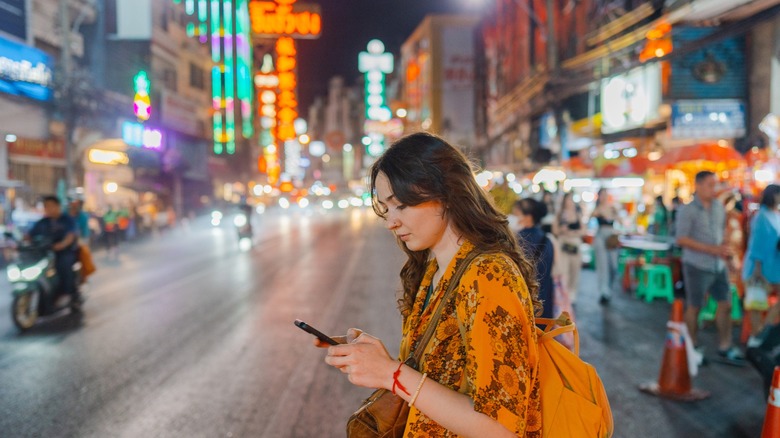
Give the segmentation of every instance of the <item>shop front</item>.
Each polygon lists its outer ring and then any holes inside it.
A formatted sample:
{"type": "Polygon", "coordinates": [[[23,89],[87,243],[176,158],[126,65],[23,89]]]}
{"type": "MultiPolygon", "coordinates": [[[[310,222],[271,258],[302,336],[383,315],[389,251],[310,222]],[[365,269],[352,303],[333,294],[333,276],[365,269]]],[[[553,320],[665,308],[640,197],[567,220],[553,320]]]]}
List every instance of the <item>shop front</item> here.
{"type": "Polygon", "coordinates": [[[93,144],[88,148],[83,161],[84,171],[84,197],[86,211],[103,212],[109,208],[130,205],[138,202],[138,194],[130,188],[134,182],[134,174],[130,164],[127,144],[120,139],[105,139],[93,144]]]}

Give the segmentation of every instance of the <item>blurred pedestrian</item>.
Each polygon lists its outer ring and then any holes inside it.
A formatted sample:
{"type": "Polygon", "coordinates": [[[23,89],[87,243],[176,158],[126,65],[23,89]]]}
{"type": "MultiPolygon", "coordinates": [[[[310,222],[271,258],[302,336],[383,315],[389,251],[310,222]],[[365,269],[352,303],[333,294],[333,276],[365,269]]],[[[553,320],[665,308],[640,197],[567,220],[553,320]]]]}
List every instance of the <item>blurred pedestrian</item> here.
{"type": "Polygon", "coordinates": [[[553,226],[557,212],[556,204],[555,199],[552,192],[544,189],[542,196],[541,202],[544,204],[546,213],[539,222],[539,224],[545,233],[553,233],[553,226]]]}
{"type": "Polygon", "coordinates": [[[591,216],[597,220],[598,228],[593,243],[597,277],[597,288],[600,295],[599,304],[606,305],[611,301],[612,286],[617,274],[619,240],[614,225],[618,218],[618,212],[606,189],[602,188],[597,195],[596,204],[591,216]]]}
{"type": "Polygon", "coordinates": [[[89,214],[83,210],[83,202],[79,199],[72,199],[68,206],[68,215],[74,222],[76,226],[76,232],[77,242],[75,246],[76,257],[81,263],[80,280],[83,284],[96,270],[91,253],[90,244],[90,240],[91,232],[89,223],[90,219],[89,214]]]}
{"type": "Polygon", "coordinates": [[[575,303],[578,290],[580,274],[582,269],[582,256],[580,250],[584,233],[583,218],[581,207],[574,199],[572,193],[567,193],[563,196],[561,209],[557,215],[553,230],[559,241],[560,251],[555,261],[560,269],[562,283],[572,303],[575,303]]]}
{"type": "Polygon", "coordinates": [[[83,202],[79,199],[72,199],[68,206],[68,214],[75,223],[77,236],[79,243],[83,245],[89,245],[91,232],[89,224],[90,215],[83,210],[83,202]]]}
{"type": "Polygon", "coordinates": [[[537,268],[537,279],[539,283],[539,298],[542,302],[543,307],[540,316],[544,318],[554,318],[553,312],[554,308],[554,284],[553,280],[554,248],[553,244],[546,234],[542,227],[541,221],[547,214],[547,206],[541,202],[528,197],[515,202],[513,209],[513,214],[518,217],[518,222],[521,228],[517,235],[519,245],[524,250],[526,255],[537,268]]]}
{"type": "Polygon", "coordinates": [[[751,337],[748,341],[748,347],[757,347],[760,343],[757,336],[768,323],[774,323],[780,314],[780,301],[769,308],[767,294],[773,290],[780,293],[780,213],[777,208],[780,203],[780,185],[771,184],[763,191],[759,210],[751,221],[749,242],[745,256],[742,277],[749,284],[753,283],[764,289],[763,299],[746,299],[746,306],[751,322],[751,337]],[[766,317],[762,319],[761,313],[768,310],[766,317]]]}
{"type": "Polygon", "coordinates": [[[438,137],[425,133],[416,133],[398,140],[375,162],[370,172],[371,193],[375,212],[383,218],[408,258],[401,272],[403,295],[400,301],[403,323],[401,358],[406,360],[431,321],[456,270],[474,250],[477,256],[467,267],[453,290],[452,300],[445,304],[431,342],[421,346],[425,353],[418,370],[392,359],[380,340],[351,329],[348,338],[358,337],[348,344],[329,347],[326,362],[347,374],[350,382],[358,386],[391,390],[410,405],[404,436],[446,436],[450,435],[504,437],[541,433],[541,422],[534,312],[536,285],[534,268],[520,250],[507,225],[506,217],[495,208],[488,195],[475,181],[470,163],[461,152],[438,137]]]}
{"type": "Polygon", "coordinates": [[[727,267],[730,283],[736,287],[740,297],[744,291],[741,275],[743,268],[743,262],[746,249],[746,223],[741,196],[738,192],[728,191],[723,195],[722,200],[726,214],[726,226],[724,236],[724,244],[730,247],[733,254],[727,261],[727,267]]]}
{"type": "Polygon", "coordinates": [[[118,256],[119,231],[118,224],[118,212],[114,209],[112,205],[109,205],[108,210],[103,215],[103,228],[106,244],[107,256],[110,258],[118,256]]]}
{"type": "MultiPolygon", "coordinates": [[[[718,332],[718,352],[716,359],[735,365],[744,365],[744,355],[732,343],[732,330],[730,288],[725,261],[734,255],[732,248],[724,242],[726,215],[724,207],[715,196],[717,177],[713,172],[701,171],[695,176],[695,192],[693,201],[680,208],[676,223],[676,241],[682,249],[682,266],[684,287],[686,296],[685,322],[693,342],[697,346],[698,315],[708,293],[718,304],[715,319],[718,332]]],[[[703,354],[700,346],[698,351],[703,354]]]]}
{"type": "Polygon", "coordinates": [[[173,207],[169,205],[166,210],[166,225],[168,230],[173,230],[176,224],[176,215],[175,211],[173,207]]]}
{"type": "Polygon", "coordinates": [[[669,236],[676,236],[676,222],[677,214],[682,206],[683,204],[681,199],[679,196],[675,196],[672,200],[672,206],[670,212],[669,211],[670,217],[670,231],[669,236]]]}
{"type": "Polygon", "coordinates": [[[659,195],[655,199],[653,217],[653,227],[652,234],[659,236],[669,236],[670,219],[670,213],[666,207],[663,197],[659,195]]]}

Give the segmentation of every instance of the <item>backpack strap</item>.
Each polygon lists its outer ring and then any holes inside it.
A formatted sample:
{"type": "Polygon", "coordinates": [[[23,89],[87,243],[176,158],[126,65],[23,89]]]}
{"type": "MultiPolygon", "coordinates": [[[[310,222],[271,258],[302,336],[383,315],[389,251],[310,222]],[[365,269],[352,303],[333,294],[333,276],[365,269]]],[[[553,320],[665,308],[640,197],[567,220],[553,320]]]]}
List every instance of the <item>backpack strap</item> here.
{"type": "Polygon", "coordinates": [[[429,323],[423,335],[413,351],[404,363],[416,370],[418,369],[422,355],[432,337],[437,326],[444,308],[450,300],[453,294],[454,290],[458,285],[462,276],[467,268],[471,263],[480,253],[475,249],[468,253],[458,266],[454,274],[448,282],[448,287],[443,297],[429,323]]]}
{"type": "Polygon", "coordinates": [[[574,343],[574,351],[575,355],[579,356],[579,338],[578,331],[574,322],[572,321],[568,312],[562,312],[557,319],[547,318],[535,318],[535,322],[545,326],[545,329],[543,330],[537,326],[537,334],[538,342],[547,342],[562,334],[571,332],[573,333],[574,343]]]}

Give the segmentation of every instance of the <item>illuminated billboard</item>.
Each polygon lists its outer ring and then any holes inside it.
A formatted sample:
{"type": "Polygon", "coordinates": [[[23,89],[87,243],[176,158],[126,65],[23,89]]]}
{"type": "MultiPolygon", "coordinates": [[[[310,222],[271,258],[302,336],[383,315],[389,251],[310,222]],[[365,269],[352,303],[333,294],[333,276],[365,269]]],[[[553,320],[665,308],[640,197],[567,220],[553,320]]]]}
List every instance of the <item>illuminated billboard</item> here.
{"type": "Polygon", "coordinates": [[[52,60],[47,54],[40,50],[0,37],[0,92],[48,102],[51,96],[53,81],[52,60]]]}
{"type": "Polygon", "coordinates": [[[319,4],[305,3],[295,3],[295,0],[284,0],[279,2],[269,1],[252,1],[249,5],[249,10],[252,26],[252,32],[256,37],[265,38],[276,38],[282,36],[309,39],[319,38],[321,31],[321,12],[319,4]]]}

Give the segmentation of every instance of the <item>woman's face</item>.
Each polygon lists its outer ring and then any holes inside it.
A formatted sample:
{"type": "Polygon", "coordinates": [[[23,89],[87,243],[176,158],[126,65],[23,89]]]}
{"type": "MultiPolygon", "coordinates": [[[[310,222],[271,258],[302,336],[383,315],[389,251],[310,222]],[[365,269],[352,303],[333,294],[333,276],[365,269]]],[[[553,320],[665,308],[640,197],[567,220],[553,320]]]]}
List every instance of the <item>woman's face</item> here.
{"type": "Polygon", "coordinates": [[[412,251],[420,251],[432,248],[441,241],[449,223],[444,217],[444,210],[441,203],[437,201],[430,201],[414,206],[403,205],[395,198],[389,180],[385,174],[380,172],[377,176],[375,185],[376,189],[376,197],[381,209],[386,211],[386,227],[406,244],[407,248],[412,251]]]}

